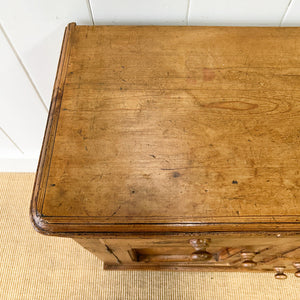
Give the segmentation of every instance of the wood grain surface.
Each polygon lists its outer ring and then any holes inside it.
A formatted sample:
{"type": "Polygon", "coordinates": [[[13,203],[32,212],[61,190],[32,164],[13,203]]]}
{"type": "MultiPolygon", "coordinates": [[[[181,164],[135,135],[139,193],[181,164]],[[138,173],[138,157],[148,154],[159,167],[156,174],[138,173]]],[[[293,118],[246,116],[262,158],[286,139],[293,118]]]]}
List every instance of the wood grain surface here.
{"type": "Polygon", "coordinates": [[[300,231],[300,172],[299,168],[300,152],[300,28],[245,28],[223,27],[79,26],[72,24],[67,29],[32,201],[31,215],[37,229],[48,234],[112,232],[132,233],[137,232],[251,231],[300,231]]]}

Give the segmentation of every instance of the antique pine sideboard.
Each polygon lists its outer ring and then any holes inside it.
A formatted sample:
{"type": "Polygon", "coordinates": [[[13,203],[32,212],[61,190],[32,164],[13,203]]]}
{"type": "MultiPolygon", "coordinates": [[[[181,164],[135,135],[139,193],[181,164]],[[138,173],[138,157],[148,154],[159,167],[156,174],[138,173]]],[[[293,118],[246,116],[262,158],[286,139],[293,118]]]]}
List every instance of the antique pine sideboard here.
{"type": "Polygon", "coordinates": [[[77,26],[72,22],[66,28],[50,111],[36,177],[30,211],[31,220],[36,230],[43,234],[72,238],[104,261],[104,269],[125,269],[239,271],[273,271],[276,278],[284,279],[290,271],[300,278],[300,28],[175,27],[145,26],[77,26]]]}

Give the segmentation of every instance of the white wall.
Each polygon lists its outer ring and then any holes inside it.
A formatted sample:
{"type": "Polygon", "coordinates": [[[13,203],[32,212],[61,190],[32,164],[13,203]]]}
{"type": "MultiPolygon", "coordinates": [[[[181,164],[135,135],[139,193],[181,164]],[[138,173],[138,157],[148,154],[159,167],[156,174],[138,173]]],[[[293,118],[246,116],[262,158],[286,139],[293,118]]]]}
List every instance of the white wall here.
{"type": "Polygon", "coordinates": [[[105,0],[12,0],[8,1],[0,0],[0,171],[35,171],[38,159],[54,82],[64,28],[70,22],[75,22],[79,25],[83,24],[92,25],[112,24],[129,25],[214,25],[261,26],[300,26],[300,0],[105,0]]]}

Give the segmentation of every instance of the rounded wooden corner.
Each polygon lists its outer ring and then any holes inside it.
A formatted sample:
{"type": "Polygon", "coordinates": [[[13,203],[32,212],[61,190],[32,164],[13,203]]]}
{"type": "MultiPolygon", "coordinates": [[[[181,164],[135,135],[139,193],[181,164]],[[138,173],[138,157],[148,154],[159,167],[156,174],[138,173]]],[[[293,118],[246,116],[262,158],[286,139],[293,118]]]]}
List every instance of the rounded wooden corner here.
{"type": "Polygon", "coordinates": [[[76,22],[70,22],[72,23],[67,23],[69,24],[65,27],[68,29],[71,29],[75,27],[76,26],[77,26],[76,22]]]}
{"type": "Polygon", "coordinates": [[[35,207],[31,204],[29,213],[30,219],[30,221],[34,229],[39,233],[45,235],[53,235],[53,233],[48,229],[50,229],[47,223],[43,218],[37,211],[35,207]]]}

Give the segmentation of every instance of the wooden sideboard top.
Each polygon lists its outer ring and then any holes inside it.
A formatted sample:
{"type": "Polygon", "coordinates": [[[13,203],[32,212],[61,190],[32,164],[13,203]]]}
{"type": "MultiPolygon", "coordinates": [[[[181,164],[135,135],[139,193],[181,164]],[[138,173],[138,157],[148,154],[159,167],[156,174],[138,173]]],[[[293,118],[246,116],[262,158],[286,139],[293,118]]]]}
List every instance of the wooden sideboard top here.
{"type": "Polygon", "coordinates": [[[160,232],[239,231],[300,231],[300,28],[183,27],[121,26],[76,26],[73,22],[66,29],[48,122],[37,174],[31,206],[32,221],[38,230],[47,234],[62,234],[112,232],[160,232]]]}

